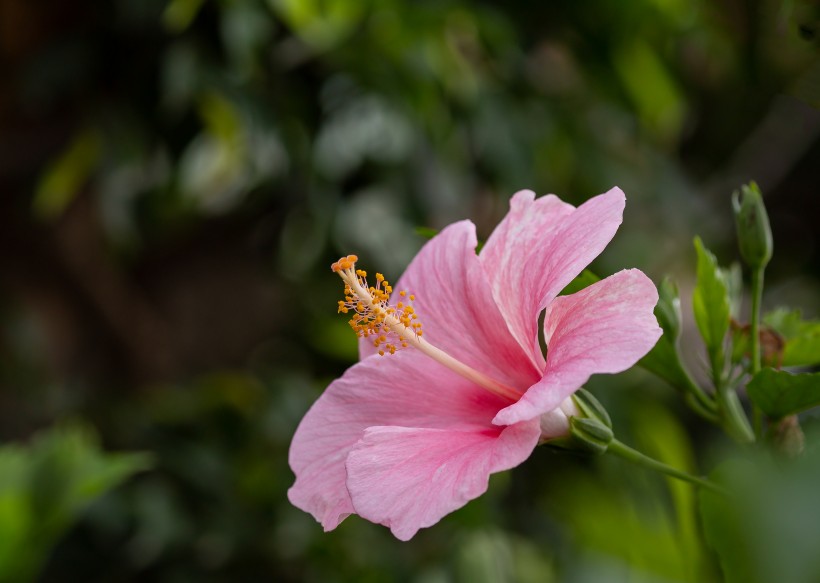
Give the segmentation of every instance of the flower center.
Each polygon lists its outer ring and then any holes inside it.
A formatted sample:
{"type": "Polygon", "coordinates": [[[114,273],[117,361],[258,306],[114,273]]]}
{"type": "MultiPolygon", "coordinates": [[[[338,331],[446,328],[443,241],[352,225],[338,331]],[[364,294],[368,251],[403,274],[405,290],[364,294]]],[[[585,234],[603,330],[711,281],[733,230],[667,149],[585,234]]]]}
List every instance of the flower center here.
{"type": "Polygon", "coordinates": [[[366,272],[355,268],[358,256],[349,255],[332,264],[331,269],[341,277],[345,284],[345,300],[338,302],[338,312],[346,314],[352,312],[350,326],[360,338],[371,338],[380,355],[391,354],[402,348],[413,347],[462,376],[495,394],[516,402],[522,393],[489,377],[456,359],[423,338],[422,326],[412,304],[416,297],[404,291],[399,292],[401,300],[392,306],[389,302],[393,289],[381,273],[376,273],[376,286],[368,286],[366,272]]]}

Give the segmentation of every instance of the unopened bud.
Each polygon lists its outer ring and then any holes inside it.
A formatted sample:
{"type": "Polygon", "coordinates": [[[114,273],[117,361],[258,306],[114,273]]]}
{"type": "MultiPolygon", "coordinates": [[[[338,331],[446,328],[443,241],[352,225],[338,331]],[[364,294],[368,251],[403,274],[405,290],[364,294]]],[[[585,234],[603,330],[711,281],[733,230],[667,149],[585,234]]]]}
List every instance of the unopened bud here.
{"type": "Polygon", "coordinates": [[[578,446],[583,449],[597,454],[601,454],[605,453],[614,436],[611,428],[605,425],[598,419],[574,417],[570,419],[570,433],[578,446]]]}
{"type": "Polygon", "coordinates": [[[600,422],[607,427],[611,428],[612,424],[611,419],[608,413],[601,403],[590,392],[583,388],[579,388],[572,396],[573,401],[580,412],[582,417],[594,419],[600,422]]]}
{"type": "Polygon", "coordinates": [[[735,218],[739,248],[743,259],[752,269],[763,269],[772,257],[773,245],[771,230],[768,217],[760,190],[755,182],[751,182],[733,193],[732,200],[735,218]]]}
{"type": "Polygon", "coordinates": [[[613,438],[612,424],[608,413],[596,398],[582,387],[571,396],[571,407],[575,413],[568,416],[568,432],[559,435],[555,432],[555,437],[550,436],[541,442],[550,446],[570,450],[598,454],[604,454],[613,438]]]}

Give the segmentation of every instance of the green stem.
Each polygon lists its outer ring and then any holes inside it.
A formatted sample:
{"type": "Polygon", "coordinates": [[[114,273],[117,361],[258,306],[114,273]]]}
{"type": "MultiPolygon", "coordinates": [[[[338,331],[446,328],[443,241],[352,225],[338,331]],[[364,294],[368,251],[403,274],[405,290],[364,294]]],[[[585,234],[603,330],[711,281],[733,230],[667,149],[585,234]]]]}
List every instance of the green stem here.
{"type": "Polygon", "coordinates": [[[726,490],[714,483],[704,478],[695,476],[667,465],[648,456],[624,444],[616,439],[614,439],[608,445],[607,452],[612,453],[621,457],[638,465],[693,484],[714,492],[723,494],[727,494],[726,490]]]}
{"type": "MultiPolygon", "coordinates": [[[[752,271],[752,299],[751,322],[751,373],[753,375],[760,371],[761,367],[760,334],[759,332],[760,322],[760,306],[762,297],[764,274],[764,267],[760,266],[752,271]]],[[[753,403],[752,405],[753,419],[755,434],[759,436],[762,430],[762,413],[759,407],[753,403]]]]}
{"type": "Polygon", "coordinates": [[[755,374],[761,370],[760,336],[759,332],[760,322],[760,306],[762,297],[764,274],[764,267],[753,270],[752,277],[752,301],[751,324],[751,339],[752,343],[751,352],[752,374],[755,374]]]}
{"type": "Polygon", "coordinates": [[[716,389],[715,394],[723,429],[734,439],[740,443],[753,443],[756,439],[756,434],[751,425],[748,417],[739,399],[736,391],[724,369],[725,365],[723,351],[721,349],[718,356],[713,359],[712,365],[713,381],[716,389]]]}
{"type": "Polygon", "coordinates": [[[683,380],[683,386],[678,388],[683,390],[687,404],[698,414],[708,420],[714,423],[719,423],[719,419],[718,414],[719,410],[718,406],[713,397],[706,392],[700,385],[695,382],[681,357],[678,345],[679,344],[675,343],[673,353],[676,365],[680,373],[683,380]]]}
{"type": "Polygon", "coordinates": [[[683,372],[688,391],[698,402],[702,406],[710,413],[716,413],[718,408],[713,398],[702,389],[692,378],[689,372],[681,361],[680,365],[683,372]]]}
{"type": "Polygon", "coordinates": [[[756,435],[751,426],[741,403],[734,388],[727,385],[725,380],[721,379],[720,383],[717,387],[717,397],[721,412],[721,418],[723,421],[723,426],[730,436],[740,443],[753,443],[756,439],[756,435]]]}

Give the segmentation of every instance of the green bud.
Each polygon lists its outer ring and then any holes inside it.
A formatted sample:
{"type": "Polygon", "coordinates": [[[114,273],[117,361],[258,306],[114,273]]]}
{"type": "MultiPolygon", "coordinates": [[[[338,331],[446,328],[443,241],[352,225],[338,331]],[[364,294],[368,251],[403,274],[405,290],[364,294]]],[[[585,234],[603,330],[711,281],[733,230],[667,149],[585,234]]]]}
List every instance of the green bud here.
{"type": "Polygon", "coordinates": [[[592,453],[601,454],[605,453],[614,436],[611,428],[605,425],[598,419],[573,417],[570,420],[570,434],[574,439],[576,444],[581,448],[592,453]]]}
{"type": "Polygon", "coordinates": [[[612,428],[611,418],[608,413],[601,404],[590,392],[583,388],[579,388],[573,395],[572,398],[576,406],[583,415],[583,417],[597,420],[607,427],[612,428]]]}
{"type": "Polygon", "coordinates": [[[772,235],[768,218],[761,192],[755,182],[751,182],[747,185],[742,186],[740,191],[734,191],[732,198],[732,202],[735,218],[739,248],[742,257],[749,267],[756,269],[762,269],[770,260],[773,249],[772,235]]]}
{"type": "Polygon", "coordinates": [[[570,430],[568,435],[549,439],[543,442],[549,446],[566,450],[598,454],[605,453],[609,444],[613,439],[612,422],[607,412],[596,398],[582,387],[573,394],[572,398],[579,414],[569,418],[570,430]]]}

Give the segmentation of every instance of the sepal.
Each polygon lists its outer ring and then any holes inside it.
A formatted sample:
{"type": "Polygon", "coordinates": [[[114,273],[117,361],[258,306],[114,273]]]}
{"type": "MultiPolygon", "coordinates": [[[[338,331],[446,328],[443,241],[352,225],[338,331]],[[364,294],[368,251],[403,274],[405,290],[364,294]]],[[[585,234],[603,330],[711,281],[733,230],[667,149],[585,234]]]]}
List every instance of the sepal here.
{"type": "Polygon", "coordinates": [[[570,420],[570,433],[577,448],[596,454],[602,454],[606,452],[609,445],[612,441],[614,437],[612,429],[597,419],[573,417],[570,420]]]}
{"type": "Polygon", "coordinates": [[[608,413],[598,400],[590,392],[583,388],[581,388],[573,394],[572,398],[576,406],[583,415],[583,417],[597,420],[607,427],[611,429],[612,425],[611,419],[608,413]]]}
{"type": "Polygon", "coordinates": [[[569,435],[544,441],[546,445],[558,448],[595,454],[602,454],[606,452],[609,445],[614,438],[611,419],[608,413],[598,400],[589,392],[581,387],[572,397],[574,403],[580,414],[569,418],[569,435]]]}

